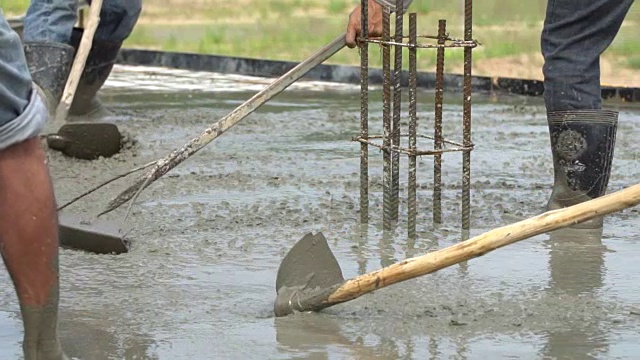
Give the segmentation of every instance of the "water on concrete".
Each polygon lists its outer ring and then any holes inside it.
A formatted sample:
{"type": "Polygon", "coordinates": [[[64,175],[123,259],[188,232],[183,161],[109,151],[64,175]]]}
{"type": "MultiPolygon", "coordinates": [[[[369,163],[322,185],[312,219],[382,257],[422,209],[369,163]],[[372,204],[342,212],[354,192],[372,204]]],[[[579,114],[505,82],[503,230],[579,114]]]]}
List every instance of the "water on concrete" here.
{"type": "MultiPolygon", "coordinates": [[[[540,235],[434,274],[398,284],[316,314],[298,314],[284,318],[272,317],[276,272],[285,253],[307,232],[323,231],[347,278],[461,241],[460,220],[461,154],[444,155],[443,225],[434,226],[431,221],[432,158],[426,156],[418,160],[419,237],[413,243],[406,238],[406,158],[401,161],[401,219],[397,232],[382,233],[382,155],[371,149],[371,223],[359,225],[359,145],[351,140],[359,129],[359,95],[357,86],[309,83],[294,85],[143,192],[131,216],[133,246],[130,253],[117,256],[95,255],[62,249],[60,329],[66,352],[78,359],[362,359],[635,358],[640,352],[640,268],[635,264],[640,255],[638,208],[607,216],[601,241],[584,237],[561,239],[540,235]]],[[[229,112],[269,82],[262,79],[146,68],[118,67],[103,91],[103,100],[117,115],[115,120],[138,141],[114,158],[80,162],[49,151],[49,161],[59,203],[113,176],[166,155],[229,112]]],[[[544,110],[540,99],[514,97],[498,98],[475,95],[473,109],[472,236],[543,212],[550,190],[552,170],[544,110]]],[[[620,111],[620,127],[609,191],[633,185],[640,174],[640,110],[611,103],[620,111]]],[[[0,358],[19,358],[22,332],[18,306],[8,274],[0,271],[0,358]]],[[[66,210],[93,216],[135,179],[135,174],[109,186],[66,210]]],[[[461,140],[461,94],[448,94],[444,109],[446,138],[461,140]]],[[[433,92],[419,92],[420,133],[432,134],[433,92]]],[[[379,88],[371,94],[371,133],[381,133],[379,88]]],[[[112,219],[125,215],[126,206],[105,217],[112,219]]]]}

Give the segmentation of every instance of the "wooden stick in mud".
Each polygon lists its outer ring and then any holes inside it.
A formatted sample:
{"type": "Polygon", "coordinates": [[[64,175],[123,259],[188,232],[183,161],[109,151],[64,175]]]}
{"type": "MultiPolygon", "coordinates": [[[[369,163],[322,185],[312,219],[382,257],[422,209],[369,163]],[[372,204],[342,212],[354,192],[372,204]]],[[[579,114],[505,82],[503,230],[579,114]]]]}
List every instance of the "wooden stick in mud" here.
{"type": "MultiPolygon", "coordinates": [[[[530,237],[555,230],[631,207],[640,203],[640,183],[620,191],[566,208],[550,211],[537,216],[495,229],[455,245],[417,257],[411,258],[367,274],[321,289],[299,291],[299,288],[282,295],[279,288],[274,310],[277,316],[283,316],[296,311],[315,311],[358,298],[363,295],[390,285],[431,273],[467,260],[484,255],[494,250],[530,237]]],[[[319,274],[306,274],[297,269],[297,276],[301,277],[300,285],[319,274]]],[[[314,244],[320,252],[328,248],[323,244],[319,247],[314,244]]],[[[326,254],[314,254],[319,258],[326,256],[326,254]]],[[[288,262],[294,264],[294,258],[288,262]]],[[[306,285],[300,288],[308,289],[306,285]]],[[[307,262],[307,266],[313,266],[307,262]]]]}
{"type": "Polygon", "coordinates": [[[320,50],[273,82],[264,89],[239,106],[230,113],[206,129],[198,136],[194,138],[164,158],[158,160],[155,167],[143,177],[139,179],[131,186],[117,196],[99,216],[107,213],[117,208],[133,198],[153,182],[181,163],[228,130],[269,100],[321,63],[343,48],[346,44],[344,33],[320,50]]]}
{"type": "Polygon", "coordinates": [[[62,122],[66,121],[67,116],[78,86],[80,78],[85,66],[93,41],[94,35],[100,21],[100,13],[102,6],[103,0],[93,0],[90,9],[88,21],[83,33],[68,79],[60,102],[56,110],[56,122],[62,122]]]}

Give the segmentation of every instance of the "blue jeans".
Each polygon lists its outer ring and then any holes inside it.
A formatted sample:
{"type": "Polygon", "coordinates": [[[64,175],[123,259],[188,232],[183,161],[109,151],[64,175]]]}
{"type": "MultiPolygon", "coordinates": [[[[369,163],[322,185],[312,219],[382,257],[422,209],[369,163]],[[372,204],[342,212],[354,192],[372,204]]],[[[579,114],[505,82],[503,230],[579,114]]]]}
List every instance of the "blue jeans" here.
{"type": "MultiPolygon", "coordinates": [[[[69,44],[73,27],[77,19],[77,0],[32,0],[24,20],[23,38],[25,42],[55,42],[69,44]]],[[[95,41],[122,42],[130,35],[139,17],[141,10],[141,0],[104,0],[100,14],[100,21],[95,34],[95,41]]]]}
{"type": "Polygon", "coordinates": [[[27,65],[21,41],[17,33],[12,30],[0,8],[0,150],[40,134],[48,115],[46,106],[37,91],[33,90],[32,80],[27,65]]]}
{"type": "Polygon", "coordinates": [[[548,0],[544,25],[541,37],[541,47],[545,62],[543,67],[544,81],[544,98],[547,111],[558,111],[584,109],[601,109],[600,56],[612,42],[617,34],[633,0],[548,0]]]}

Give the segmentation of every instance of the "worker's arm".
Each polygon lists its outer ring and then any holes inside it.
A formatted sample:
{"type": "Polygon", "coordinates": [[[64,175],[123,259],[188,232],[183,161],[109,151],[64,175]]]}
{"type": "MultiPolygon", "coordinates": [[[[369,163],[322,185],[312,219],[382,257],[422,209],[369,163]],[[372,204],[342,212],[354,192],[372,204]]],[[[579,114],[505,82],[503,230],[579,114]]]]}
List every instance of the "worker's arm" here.
{"type": "MultiPolygon", "coordinates": [[[[368,0],[368,28],[369,36],[382,36],[382,18],[383,6],[389,7],[393,13],[396,11],[396,0],[368,0]]],[[[348,47],[351,48],[355,47],[357,42],[356,39],[360,35],[361,23],[361,7],[359,4],[352,12],[349,17],[345,39],[348,47]]],[[[403,13],[405,12],[413,0],[403,0],[403,13]]]]}

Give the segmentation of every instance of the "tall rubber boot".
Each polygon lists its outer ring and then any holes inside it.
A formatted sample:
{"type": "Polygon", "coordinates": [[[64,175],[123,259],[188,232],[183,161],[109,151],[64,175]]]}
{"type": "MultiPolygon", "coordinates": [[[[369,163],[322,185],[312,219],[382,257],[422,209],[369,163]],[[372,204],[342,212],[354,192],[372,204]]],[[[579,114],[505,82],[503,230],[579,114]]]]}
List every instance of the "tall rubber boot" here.
{"type": "MultiPolygon", "coordinates": [[[[86,61],[84,69],[80,77],[76,91],[66,119],[67,123],[60,128],[57,134],[52,134],[47,137],[47,143],[50,148],[60,151],[68,156],[81,159],[92,160],[101,157],[110,157],[118,153],[123,147],[124,137],[115,123],[104,121],[110,113],[97,98],[97,93],[108,78],[122,43],[114,43],[94,40],[86,61]]],[[[77,52],[84,29],[74,28],[70,43],[71,47],[77,52]]]]}
{"type": "MultiPolygon", "coordinates": [[[[112,115],[110,111],[104,107],[98,98],[97,93],[107,80],[116,61],[119,51],[122,46],[122,42],[116,42],[102,41],[94,39],[86,61],[85,67],[79,81],[78,87],[69,111],[69,121],[85,121],[98,120],[106,116],[112,115]]],[[[77,52],[84,29],[78,28],[73,28],[70,44],[77,52]]]]}
{"type": "Polygon", "coordinates": [[[74,48],[66,44],[51,42],[27,42],[23,44],[28,67],[33,80],[41,89],[45,95],[50,117],[54,115],[65,87],[70,70],[74,60],[75,52],[74,48]]]}
{"type": "MultiPolygon", "coordinates": [[[[618,117],[618,112],[606,110],[571,110],[551,112],[547,114],[553,158],[554,172],[554,184],[552,193],[547,206],[548,210],[553,210],[570,206],[599,197],[605,194],[608,184],[614,151],[618,117]]],[[[598,217],[572,226],[573,228],[590,229],[597,229],[603,227],[603,217],[598,217]]]]}

